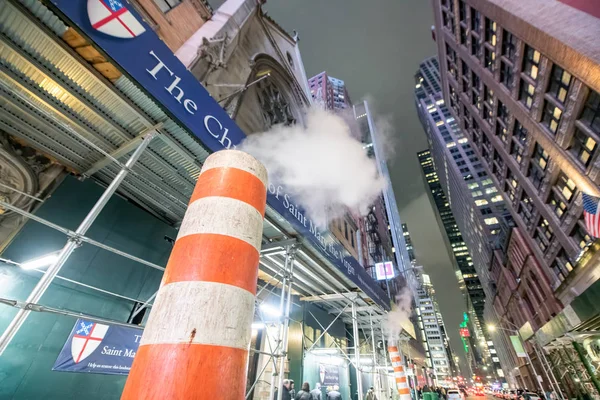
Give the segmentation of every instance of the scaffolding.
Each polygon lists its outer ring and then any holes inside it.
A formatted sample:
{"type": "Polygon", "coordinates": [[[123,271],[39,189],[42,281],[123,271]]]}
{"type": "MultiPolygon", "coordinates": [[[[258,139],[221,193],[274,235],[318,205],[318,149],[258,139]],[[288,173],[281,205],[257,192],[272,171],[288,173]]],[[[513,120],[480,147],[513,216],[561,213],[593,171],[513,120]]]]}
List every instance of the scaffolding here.
{"type": "MultiPolygon", "coordinates": [[[[1,0],[0,15],[9,15],[7,25],[0,25],[0,42],[5,48],[0,64],[0,118],[2,130],[48,155],[82,179],[91,178],[106,186],[104,193],[74,231],[0,200],[0,207],[21,215],[31,222],[39,223],[65,235],[67,240],[56,261],[47,270],[37,269],[28,273],[40,274],[40,280],[26,300],[3,298],[0,303],[20,309],[0,339],[0,353],[7,347],[31,312],[44,312],[93,320],[118,325],[140,327],[132,323],[140,313],[152,306],[158,287],[151,296],[141,299],[127,296],[86,282],[60,275],[61,268],[79,246],[90,245],[143,265],[164,272],[164,267],[93,239],[85,234],[115,192],[136,203],[157,219],[175,227],[182,219],[195,182],[208,151],[125,75],[110,83],[59,38],[69,28],[47,8],[43,18],[37,18],[27,4],[12,0],[1,0]],[[88,314],[84,310],[58,309],[43,304],[43,295],[50,285],[64,283],[132,303],[134,309],[126,321],[88,314]]],[[[266,335],[268,352],[254,347],[251,352],[268,357],[262,372],[271,366],[270,389],[281,387],[288,350],[287,336],[291,322],[290,310],[297,298],[304,302],[317,303],[325,310],[352,327],[353,347],[337,345],[343,358],[356,367],[357,376],[380,371],[380,391],[384,386],[388,360],[375,349],[378,335],[384,340],[380,323],[387,312],[361,292],[359,288],[311,245],[303,241],[281,216],[267,206],[260,261],[261,283],[257,294],[256,321],[264,323],[274,335],[266,335]],[[275,321],[265,321],[260,312],[260,304],[273,297],[279,297],[280,318],[275,321]],[[374,365],[361,365],[361,355],[372,358],[374,365]],[[361,351],[366,345],[371,351],[361,351]]],[[[19,268],[20,263],[13,260],[0,259],[5,268],[19,268]]],[[[247,399],[259,383],[249,382],[247,399]]],[[[43,205],[46,199],[35,198],[43,205]]]]}

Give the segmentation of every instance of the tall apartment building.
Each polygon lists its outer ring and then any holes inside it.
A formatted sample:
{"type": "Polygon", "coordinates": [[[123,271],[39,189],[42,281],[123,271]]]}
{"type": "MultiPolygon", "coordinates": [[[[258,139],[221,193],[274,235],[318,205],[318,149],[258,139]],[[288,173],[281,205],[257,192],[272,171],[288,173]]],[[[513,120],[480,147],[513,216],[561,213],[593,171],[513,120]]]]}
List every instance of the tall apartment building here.
{"type": "Polygon", "coordinates": [[[457,278],[472,303],[476,314],[479,318],[483,318],[485,295],[467,248],[453,214],[446,196],[443,190],[437,173],[433,161],[430,150],[426,150],[418,153],[419,161],[421,165],[430,198],[433,202],[438,222],[442,231],[446,233],[445,237],[445,241],[452,259],[454,259],[457,278]]]}
{"type": "Polygon", "coordinates": [[[410,235],[407,225],[407,224],[403,223],[402,226],[403,234],[406,245],[407,250],[411,263],[416,260],[415,258],[414,249],[410,235]]]}
{"type": "MultiPolygon", "coordinates": [[[[445,239],[448,249],[456,263],[455,270],[459,284],[465,298],[465,304],[470,316],[471,334],[480,342],[475,350],[465,347],[473,371],[483,370],[484,365],[489,361],[493,366],[494,375],[502,377],[503,373],[498,360],[492,354],[495,350],[493,344],[488,344],[488,337],[484,324],[485,294],[479,276],[469,252],[469,248],[463,237],[443,188],[430,149],[418,153],[419,161],[423,170],[425,180],[428,187],[428,192],[437,212],[436,216],[441,229],[446,233],[445,239]]],[[[444,157],[445,173],[448,174],[448,165],[444,157]]],[[[458,200],[465,203],[466,199],[458,200]]]]}
{"type": "Polygon", "coordinates": [[[451,375],[450,362],[447,349],[448,341],[445,331],[442,318],[435,297],[435,293],[428,274],[418,274],[419,286],[417,292],[417,312],[420,317],[419,326],[421,330],[426,352],[428,366],[432,368],[436,380],[435,385],[444,383],[451,375]]]}
{"type": "Polygon", "coordinates": [[[487,271],[491,258],[492,249],[497,237],[505,230],[501,228],[506,211],[502,197],[487,174],[482,164],[445,104],[440,91],[431,93],[435,87],[441,88],[435,78],[439,77],[437,64],[427,60],[421,66],[415,77],[417,83],[415,92],[418,113],[426,133],[433,160],[438,172],[438,177],[456,221],[473,259],[473,263],[486,295],[491,296],[491,291],[487,271]],[[432,90],[423,90],[430,85],[432,90]],[[427,85],[428,80],[434,84],[427,85]]]}
{"type": "MultiPolygon", "coordinates": [[[[586,230],[582,212],[582,193],[600,196],[600,164],[598,160],[598,143],[600,139],[600,41],[600,23],[598,8],[584,1],[530,0],[525,6],[520,0],[435,0],[434,4],[435,24],[444,100],[504,199],[526,244],[541,267],[540,271],[531,268],[533,279],[527,280],[527,270],[517,271],[517,288],[511,296],[519,296],[523,287],[530,296],[531,306],[536,312],[526,319],[530,326],[520,327],[525,339],[534,339],[554,355],[556,339],[597,314],[598,310],[583,305],[600,293],[597,247],[586,230]],[[568,308],[557,316],[544,305],[553,297],[568,308]],[[554,294],[535,284],[545,280],[549,282],[554,294]]],[[[561,374],[564,390],[570,395],[577,392],[600,394],[600,387],[572,374],[561,374]]],[[[527,314],[527,301],[523,300],[510,314],[527,314]]],[[[590,375],[595,373],[582,358],[579,368],[590,375]]],[[[579,346],[579,341],[568,339],[558,346],[569,343],[569,351],[579,346]]],[[[500,303],[493,302],[498,315],[504,314],[500,303]]],[[[505,266],[514,264],[509,253],[505,266]]],[[[533,344],[531,340],[527,350],[533,354],[533,344]]]]}
{"type": "Polygon", "coordinates": [[[308,79],[309,89],[314,103],[323,105],[325,109],[336,110],[350,108],[352,104],[347,90],[344,81],[328,75],[326,71],[324,71],[308,79]]]}

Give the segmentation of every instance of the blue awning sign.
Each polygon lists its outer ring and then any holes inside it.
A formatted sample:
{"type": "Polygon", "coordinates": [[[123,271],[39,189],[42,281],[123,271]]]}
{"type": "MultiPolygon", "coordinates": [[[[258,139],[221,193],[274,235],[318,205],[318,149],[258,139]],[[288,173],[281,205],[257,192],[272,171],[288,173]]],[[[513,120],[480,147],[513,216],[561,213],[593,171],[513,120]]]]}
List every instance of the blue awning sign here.
{"type": "MultiPolygon", "coordinates": [[[[234,148],[246,138],[245,134],[149,26],[131,5],[124,0],[52,0],[53,4],[120,66],[123,72],[128,75],[171,115],[211,151],[234,148]],[[125,32],[127,23],[132,31],[130,35],[125,32]],[[87,9],[90,3],[95,7],[87,9]],[[105,11],[101,7],[110,9],[105,11]]],[[[267,203],[281,215],[338,269],[384,309],[390,310],[390,299],[365,270],[336,240],[328,239],[327,232],[316,227],[306,215],[300,205],[296,204],[282,186],[269,185],[267,203]]]]}

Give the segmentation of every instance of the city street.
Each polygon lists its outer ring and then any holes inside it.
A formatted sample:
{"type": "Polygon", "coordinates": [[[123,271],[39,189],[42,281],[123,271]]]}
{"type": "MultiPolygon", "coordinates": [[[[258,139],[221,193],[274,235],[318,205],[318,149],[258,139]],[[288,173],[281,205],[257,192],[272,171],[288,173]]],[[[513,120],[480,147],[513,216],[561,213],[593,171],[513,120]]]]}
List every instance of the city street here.
{"type": "MultiPolygon", "coordinates": [[[[600,233],[600,8],[597,0],[0,0],[0,400],[71,399],[85,391],[86,400],[221,400],[361,399],[433,400],[447,384],[446,400],[502,400],[489,394],[462,396],[466,390],[518,386],[563,392],[557,398],[600,399],[600,233]]],[[[496,392],[511,399],[543,400],[528,391],[509,389],[496,392]]]]}

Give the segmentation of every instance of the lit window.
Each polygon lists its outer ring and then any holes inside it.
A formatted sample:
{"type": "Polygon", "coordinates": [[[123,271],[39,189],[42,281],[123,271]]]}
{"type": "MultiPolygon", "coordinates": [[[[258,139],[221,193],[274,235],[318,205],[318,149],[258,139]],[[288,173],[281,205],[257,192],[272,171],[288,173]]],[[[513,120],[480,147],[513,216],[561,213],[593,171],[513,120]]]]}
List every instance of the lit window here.
{"type": "Polygon", "coordinates": [[[436,126],[439,126],[444,125],[444,121],[438,121],[436,124],[436,126]]]}
{"type": "Polygon", "coordinates": [[[491,198],[492,203],[493,202],[499,202],[503,200],[502,197],[502,195],[497,195],[491,198]]]}
{"type": "Polygon", "coordinates": [[[590,128],[590,129],[597,134],[600,134],[600,94],[594,91],[590,91],[590,93],[580,117],[580,121],[590,128]]]}
{"type": "Polygon", "coordinates": [[[448,147],[446,148],[451,148],[456,146],[455,142],[451,142],[446,145],[448,147]]]}
{"type": "Polygon", "coordinates": [[[548,90],[559,102],[564,103],[571,83],[571,74],[566,71],[557,65],[554,65],[551,76],[550,85],[548,90]]]}
{"type": "Polygon", "coordinates": [[[536,80],[538,75],[540,60],[540,53],[536,50],[529,46],[526,46],[525,52],[524,61],[523,71],[533,79],[536,80]]]}
{"type": "Polygon", "coordinates": [[[499,223],[497,218],[496,217],[492,217],[484,220],[485,224],[488,225],[492,225],[497,224],[499,223]]]}
{"type": "Polygon", "coordinates": [[[471,189],[478,188],[479,186],[480,185],[476,182],[474,183],[472,183],[468,184],[468,188],[471,189]]]}
{"type": "Polygon", "coordinates": [[[569,202],[571,201],[576,190],[576,186],[574,182],[565,174],[561,171],[559,175],[556,183],[556,187],[561,193],[565,199],[569,202]]]}
{"type": "Polygon", "coordinates": [[[582,130],[577,127],[571,143],[570,150],[573,155],[578,159],[582,166],[587,167],[596,151],[597,147],[597,142],[591,137],[582,130]]]}
{"type": "Polygon", "coordinates": [[[492,194],[497,192],[497,189],[494,187],[489,187],[491,188],[486,188],[485,190],[486,194],[492,194]]]}
{"type": "Polygon", "coordinates": [[[551,102],[546,100],[544,107],[542,119],[543,124],[547,126],[550,131],[554,134],[556,133],[562,114],[562,110],[551,102]]]}
{"type": "Polygon", "coordinates": [[[475,203],[477,206],[481,206],[489,204],[488,203],[488,201],[484,199],[478,199],[480,200],[476,200],[475,203]]]}
{"type": "Polygon", "coordinates": [[[468,139],[466,138],[462,138],[458,140],[458,143],[463,144],[463,143],[467,143],[468,141],[468,139]]]}

